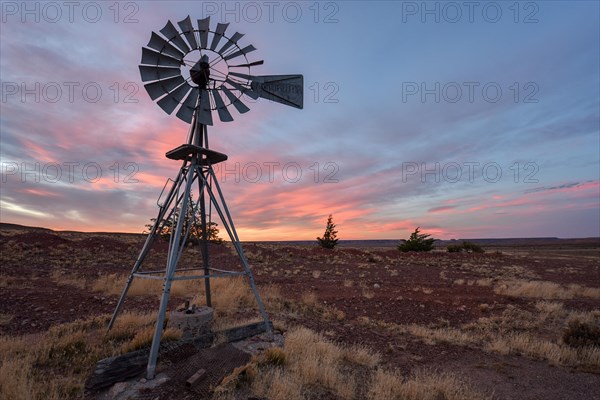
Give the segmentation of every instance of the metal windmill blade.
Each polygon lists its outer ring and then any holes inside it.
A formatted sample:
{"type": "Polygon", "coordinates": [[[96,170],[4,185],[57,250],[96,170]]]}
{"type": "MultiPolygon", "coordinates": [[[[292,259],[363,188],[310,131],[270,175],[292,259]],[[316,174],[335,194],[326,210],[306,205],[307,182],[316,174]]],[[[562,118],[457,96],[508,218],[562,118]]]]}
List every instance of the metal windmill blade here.
{"type": "Polygon", "coordinates": [[[165,39],[160,36],[153,31],[151,38],[147,46],[160,52],[160,53],[168,55],[176,59],[181,61],[184,57],[185,53],[180,50],[176,47],[171,44],[165,39]]]}
{"type": "Polygon", "coordinates": [[[178,31],[172,23],[171,21],[167,21],[167,23],[164,28],[160,30],[161,34],[176,46],[181,52],[185,54],[190,52],[191,50],[189,46],[181,36],[181,32],[178,31]]]}
{"type": "Polygon", "coordinates": [[[203,49],[207,49],[208,38],[210,23],[210,17],[206,17],[206,18],[196,21],[198,22],[198,28],[200,40],[200,44],[199,48],[203,49]]]}
{"type": "Polygon", "coordinates": [[[178,76],[150,83],[144,86],[152,99],[155,100],[160,97],[176,89],[177,87],[186,81],[180,75],[178,76]]]}
{"type": "Polygon", "coordinates": [[[229,23],[221,24],[223,23],[218,23],[217,26],[216,30],[214,33],[213,39],[210,46],[210,50],[215,50],[215,49],[222,37],[224,37],[224,34],[226,30],[229,25],[229,23]]]}
{"type": "MultiPolygon", "coordinates": [[[[172,114],[175,109],[179,106],[190,90],[190,86],[186,83],[181,85],[176,89],[171,92],[166,96],[160,99],[157,103],[168,115],[172,114]]],[[[186,122],[188,122],[187,119],[186,117],[186,122]]],[[[190,119],[191,122],[191,116],[190,119]]]]}
{"type": "Polygon", "coordinates": [[[212,92],[215,102],[217,108],[216,109],[218,113],[220,120],[224,122],[229,122],[233,121],[233,118],[227,108],[219,92],[219,90],[213,90],[212,92]]]}
{"type": "Polygon", "coordinates": [[[196,88],[192,88],[191,92],[187,96],[176,115],[179,118],[188,123],[191,123],[193,116],[194,111],[195,111],[198,100],[199,90],[196,88]]]}
{"type": "Polygon", "coordinates": [[[154,50],[144,47],[142,49],[142,56],[141,63],[146,65],[167,67],[168,66],[176,67],[180,67],[182,61],[172,57],[154,50]]]}
{"type": "Polygon", "coordinates": [[[169,78],[182,75],[181,74],[180,68],[176,67],[148,66],[150,65],[140,65],[139,68],[141,77],[143,82],[151,81],[169,78]]]}
{"type": "Polygon", "coordinates": [[[197,43],[193,25],[190,16],[189,16],[183,20],[178,22],[178,26],[179,26],[183,34],[190,46],[193,51],[199,47],[197,43]]]}
{"type": "Polygon", "coordinates": [[[251,110],[237,97],[226,87],[222,85],[222,89],[225,94],[229,100],[231,105],[232,103],[234,106],[240,114],[241,114],[245,113],[251,110]]]}

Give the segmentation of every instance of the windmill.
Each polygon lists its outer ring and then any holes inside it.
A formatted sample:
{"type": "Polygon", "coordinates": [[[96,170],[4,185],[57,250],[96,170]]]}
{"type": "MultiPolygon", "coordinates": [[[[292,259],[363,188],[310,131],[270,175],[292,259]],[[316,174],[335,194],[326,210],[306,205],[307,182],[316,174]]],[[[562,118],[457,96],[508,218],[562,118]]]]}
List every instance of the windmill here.
{"type": "Polygon", "coordinates": [[[232,108],[242,115],[250,110],[243,100],[245,96],[255,100],[261,98],[303,109],[303,75],[275,75],[257,76],[250,73],[252,67],[262,65],[264,61],[249,61],[248,55],[257,49],[251,45],[243,46],[239,43],[244,35],[238,32],[230,36],[225,32],[230,24],[218,23],[213,31],[210,27],[210,17],[198,20],[196,27],[189,16],[178,23],[179,29],[169,20],[159,33],[153,32],[147,46],[142,48],[142,58],[139,67],[142,80],[149,95],[169,115],[173,114],[190,125],[186,143],[166,153],[167,158],[181,161],[179,172],[174,180],[168,179],[159,197],[158,214],[127,280],[108,326],[110,330],[115,322],[134,279],[162,279],[164,283],[147,369],[147,379],[154,378],[158,353],[172,281],[195,279],[204,280],[207,306],[211,307],[210,279],[218,277],[246,276],[255,297],[266,330],[270,333],[270,324],[224,197],[212,166],[226,160],[228,155],[209,149],[207,126],[213,126],[213,110],[222,122],[233,122],[232,108]],[[216,211],[243,266],[243,272],[211,268],[209,257],[207,233],[211,225],[212,207],[216,211]],[[184,224],[186,211],[191,205],[194,217],[199,211],[202,236],[201,250],[203,267],[176,270],[190,231],[191,224],[184,224]],[[172,224],[166,265],[164,271],[142,271],[141,267],[155,239],[168,223],[172,224]],[[190,204],[193,185],[197,185],[197,201],[190,204]],[[201,275],[193,275],[192,271],[201,271],[201,275]],[[176,274],[185,271],[186,275],[176,274]]]}

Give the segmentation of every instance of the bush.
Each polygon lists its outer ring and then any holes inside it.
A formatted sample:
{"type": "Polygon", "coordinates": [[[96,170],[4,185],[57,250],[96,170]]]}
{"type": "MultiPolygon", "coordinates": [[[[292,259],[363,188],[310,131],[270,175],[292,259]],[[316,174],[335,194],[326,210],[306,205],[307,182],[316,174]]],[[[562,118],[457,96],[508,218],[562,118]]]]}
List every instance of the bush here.
{"type": "Polygon", "coordinates": [[[474,243],[466,241],[463,241],[462,244],[458,245],[451,245],[447,246],[447,251],[453,253],[467,252],[468,253],[484,253],[485,251],[482,247],[474,243]]]}
{"type": "Polygon", "coordinates": [[[447,246],[447,251],[451,253],[459,253],[463,251],[463,249],[462,245],[451,245],[447,246]]]}
{"type": "Polygon", "coordinates": [[[464,248],[466,252],[477,253],[484,253],[485,251],[482,247],[474,243],[468,242],[463,242],[463,248],[464,248]]]}
{"type": "Polygon", "coordinates": [[[398,246],[398,250],[402,252],[408,252],[412,251],[419,252],[426,252],[432,250],[435,239],[433,238],[428,238],[432,235],[428,234],[420,234],[419,231],[420,227],[417,227],[408,240],[402,239],[402,243],[398,246]]]}
{"type": "Polygon", "coordinates": [[[564,343],[572,347],[596,346],[600,346],[600,327],[587,323],[582,322],[578,320],[575,320],[570,323],[563,336],[564,343]]]}

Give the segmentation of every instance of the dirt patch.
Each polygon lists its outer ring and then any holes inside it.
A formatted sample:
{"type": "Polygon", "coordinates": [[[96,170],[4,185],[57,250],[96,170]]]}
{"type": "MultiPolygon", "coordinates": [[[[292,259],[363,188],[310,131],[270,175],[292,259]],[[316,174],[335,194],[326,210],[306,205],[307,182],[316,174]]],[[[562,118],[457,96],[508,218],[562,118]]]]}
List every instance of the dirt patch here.
{"type": "Polygon", "coordinates": [[[215,347],[196,351],[191,345],[186,348],[181,348],[175,353],[169,355],[166,363],[161,368],[170,379],[164,384],[146,393],[142,393],[134,398],[141,400],[153,400],[157,398],[164,400],[182,400],[204,398],[209,398],[213,389],[217,386],[223,378],[231,373],[235,368],[243,365],[250,360],[250,355],[236,348],[230,344],[223,344],[215,347]],[[191,387],[186,387],[186,381],[200,369],[205,370],[205,374],[198,384],[191,387]]]}

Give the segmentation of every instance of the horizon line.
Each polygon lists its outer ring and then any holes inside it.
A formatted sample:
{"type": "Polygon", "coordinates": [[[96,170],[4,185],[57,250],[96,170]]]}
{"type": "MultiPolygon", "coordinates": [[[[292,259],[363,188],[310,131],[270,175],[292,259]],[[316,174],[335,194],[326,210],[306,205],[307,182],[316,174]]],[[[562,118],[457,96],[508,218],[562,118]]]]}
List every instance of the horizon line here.
{"type": "MultiPolygon", "coordinates": [[[[572,237],[542,236],[531,236],[529,237],[490,237],[468,238],[453,238],[449,239],[443,238],[433,238],[437,241],[457,241],[480,240],[518,240],[547,239],[564,240],[587,239],[596,239],[600,240],[600,236],[572,237]]],[[[122,232],[116,231],[112,232],[106,231],[83,231],[66,229],[66,230],[48,228],[44,227],[32,226],[25,225],[8,222],[0,222],[0,228],[4,228],[5,225],[11,225],[15,227],[19,227],[31,229],[49,230],[53,232],[72,233],[103,234],[114,234],[137,235],[147,236],[149,233],[135,232],[122,232]]],[[[308,239],[303,239],[283,240],[279,239],[259,240],[240,240],[240,242],[297,242],[318,241],[315,239],[310,238],[308,239]]],[[[405,239],[392,238],[380,239],[360,239],[354,238],[344,239],[340,238],[339,242],[350,241],[372,241],[400,241],[405,239]]],[[[224,241],[231,242],[227,238],[223,238],[224,241]]]]}

